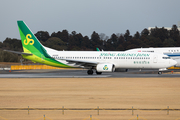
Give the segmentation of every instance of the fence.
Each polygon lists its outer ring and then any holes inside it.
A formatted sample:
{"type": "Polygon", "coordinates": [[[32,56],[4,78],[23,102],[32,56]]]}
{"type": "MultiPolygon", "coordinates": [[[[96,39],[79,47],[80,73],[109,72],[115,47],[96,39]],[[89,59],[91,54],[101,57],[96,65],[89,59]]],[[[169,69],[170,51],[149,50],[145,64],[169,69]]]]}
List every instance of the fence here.
{"type": "MultiPolygon", "coordinates": [[[[8,68],[11,70],[22,70],[35,69],[68,69],[66,68],[62,68],[56,67],[45,65],[11,65],[11,67],[9,68],[10,67],[6,67],[8,68]]],[[[170,69],[180,69],[180,67],[169,67],[171,68],[167,68],[170,69]]]]}
{"type": "Polygon", "coordinates": [[[115,111],[119,111],[130,110],[132,111],[132,115],[134,115],[134,111],[138,110],[141,111],[167,111],[167,115],[169,115],[169,111],[180,111],[180,109],[175,109],[169,108],[169,106],[166,107],[168,108],[160,109],[154,109],[146,108],[148,109],[144,108],[132,108],[134,107],[130,108],[99,108],[99,106],[96,108],[64,108],[64,106],[61,108],[29,108],[29,105],[28,108],[0,108],[0,110],[27,110],[29,115],[29,111],[32,110],[51,110],[49,111],[56,110],[62,110],[62,114],[64,115],[64,111],[66,110],[70,110],[77,111],[75,110],[84,111],[91,110],[95,110],[97,111],[97,115],[99,115],[99,111],[102,110],[115,111]]]}
{"type": "Polygon", "coordinates": [[[169,68],[167,69],[180,69],[180,67],[176,67],[173,66],[169,68]]]}
{"type": "Polygon", "coordinates": [[[64,69],[62,68],[54,67],[46,65],[11,65],[11,70],[17,70],[30,69],[64,69]]]}
{"type": "MultiPolygon", "coordinates": [[[[176,116],[175,117],[177,118],[172,118],[170,115],[170,111],[180,112],[180,109],[173,109],[168,107],[170,106],[167,106],[167,108],[160,109],[138,108],[133,108],[135,107],[129,108],[99,108],[99,106],[96,108],[65,108],[63,105],[62,108],[30,108],[29,106],[26,108],[0,108],[0,115],[2,115],[1,112],[2,111],[27,111],[26,115],[28,115],[32,113],[30,112],[39,111],[61,111],[61,116],[68,116],[69,112],[67,111],[79,112],[89,112],[86,115],[92,111],[96,111],[96,115],[94,112],[94,115],[89,114],[88,117],[81,119],[84,120],[101,120],[99,119],[103,117],[101,116],[106,116],[106,117],[107,119],[107,114],[105,115],[103,112],[106,111],[111,112],[115,112],[117,113],[116,117],[120,112],[128,111],[125,115],[129,116],[128,120],[132,120],[145,119],[146,116],[141,113],[144,112],[151,112],[150,116],[151,115],[152,117],[152,112],[160,112],[161,110],[161,114],[159,115],[163,116],[162,115],[166,117],[169,116],[173,119],[178,120],[180,120],[180,116],[178,112],[176,116]],[[142,111],[138,114],[135,114],[136,111],[142,111]],[[67,115],[66,113],[67,112],[67,115]],[[101,113],[102,112],[102,115],[101,113]]],[[[49,119],[52,120],[52,118],[48,117],[49,114],[47,113],[48,115],[45,115],[45,114],[35,120],[49,119]]],[[[7,120],[9,119],[3,118],[5,117],[0,116],[0,119],[7,120]]],[[[103,118],[102,120],[107,120],[103,118]]],[[[57,113],[60,114],[60,112],[57,113]]],[[[174,116],[174,114],[171,115],[174,116]]],[[[157,115],[154,116],[157,117],[157,115]]],[[[76,115],[77,117],[77,112],[76,115]]],[[[115,114],[111,115],[112,116],[115,114]]],[[[121,118],[121,115],[120,116],[121,118]]]]}
{"type": "MultiPolygon", "coordinates": [[[[45,65],[11,65],[11,70],[19,70],[32,69],[68,69],[66,68],[62,68],[56,67],[45,65]]],[[[171,68],[167,68],[170,69],[180,69],[180,67],[169,67],[171,68]]],[[[71,67],[71,69],[72,69],[72,68],[71,67]]],[[[77,69],[77,68],[76,67],[76,69],[77,69]]]]}

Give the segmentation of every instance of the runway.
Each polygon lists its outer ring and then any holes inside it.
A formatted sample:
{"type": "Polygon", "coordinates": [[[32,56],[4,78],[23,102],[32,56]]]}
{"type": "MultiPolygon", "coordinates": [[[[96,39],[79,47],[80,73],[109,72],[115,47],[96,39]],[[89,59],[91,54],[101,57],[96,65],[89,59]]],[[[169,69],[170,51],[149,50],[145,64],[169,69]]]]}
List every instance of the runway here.
{"type": "Polygon", "coordinates": [[[170,70],[169,71],[165,71],[163,74],[159,75],[156,73],[159,71],[149,70],[141,70],[143,71],[135,70],[130,70],[127,72],[119,72],[107,73],[103,73],[100,75],[96,75],[95,70],[93,75],[87,75],[87,70],[18,70],[14,71],[0,71],[0,78],[154,78],[171,77],[180,77],[180,75],[176,69],[173,74],[172,74],[170,70]]]}

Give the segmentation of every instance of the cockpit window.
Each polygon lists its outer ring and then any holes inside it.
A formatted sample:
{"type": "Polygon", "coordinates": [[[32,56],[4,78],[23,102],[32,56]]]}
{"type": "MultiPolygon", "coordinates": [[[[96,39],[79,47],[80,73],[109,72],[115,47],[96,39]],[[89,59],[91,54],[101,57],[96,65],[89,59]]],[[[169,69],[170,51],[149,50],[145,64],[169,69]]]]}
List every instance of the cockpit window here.
{"type": "Polygon", "coordinates": [[[161,57],[164,59],[170,59],[170,57],[161,57]]]}

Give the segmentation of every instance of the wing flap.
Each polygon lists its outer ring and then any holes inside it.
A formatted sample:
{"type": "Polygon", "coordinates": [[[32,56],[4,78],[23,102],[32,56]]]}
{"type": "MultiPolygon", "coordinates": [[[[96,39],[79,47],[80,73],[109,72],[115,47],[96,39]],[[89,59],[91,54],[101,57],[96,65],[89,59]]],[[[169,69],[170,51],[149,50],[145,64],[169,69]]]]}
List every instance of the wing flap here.
{"type": "Polygon", "coordinates": [[[66,64],[73,64],[86,67],[87,66],[95,66],[99,63],[98,62],[86,61],[80,60],[66,59],[61,59],[64,60],[69,63],[66,64]]]}

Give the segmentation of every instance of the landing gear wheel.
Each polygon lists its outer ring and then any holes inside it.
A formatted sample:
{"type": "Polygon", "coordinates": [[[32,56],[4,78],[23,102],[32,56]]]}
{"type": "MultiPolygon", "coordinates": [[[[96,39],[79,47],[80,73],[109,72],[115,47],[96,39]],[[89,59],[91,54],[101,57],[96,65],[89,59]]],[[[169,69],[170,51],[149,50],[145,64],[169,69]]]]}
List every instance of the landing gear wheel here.
{"type": "Polygon", "coordinates": [[[93,74],[93,70],[91,69],[87,71],[87,73],[88,75],[92,75],[93,74]]]}
{"type": "Polygon", "coordinates": [[[98,75],[101,75],[102,73],[103,72],[98,72],[96,71],[97,76],[98,75]]]}
{"type": "Polygon", "coordinates": [[[161,75],[162,73],[162,71],[159,71],[158,74],[161,75]]]}

